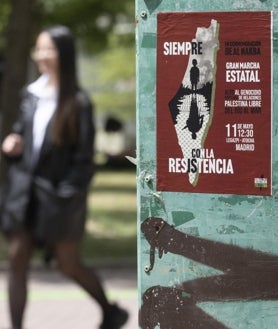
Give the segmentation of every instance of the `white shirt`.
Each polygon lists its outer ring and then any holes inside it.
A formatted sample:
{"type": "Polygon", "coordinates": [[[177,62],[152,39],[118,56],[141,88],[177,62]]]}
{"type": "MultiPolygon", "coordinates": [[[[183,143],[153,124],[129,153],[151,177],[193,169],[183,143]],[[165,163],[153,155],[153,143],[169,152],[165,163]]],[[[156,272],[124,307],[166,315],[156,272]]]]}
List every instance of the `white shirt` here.
{"type": "Polygon", "coordinates": [[[30,92],[39,98],[34,116],[33,127],[33,160],[34,164],[37,161],[39,154],[45,135],[47,126],[49,122],[55,111],[57,104],[57,93],[53,88],[47,87],[48,79],[47,75],[43,74],[34,82],[30,84],[27,88],[29,92],[30,92]]]}

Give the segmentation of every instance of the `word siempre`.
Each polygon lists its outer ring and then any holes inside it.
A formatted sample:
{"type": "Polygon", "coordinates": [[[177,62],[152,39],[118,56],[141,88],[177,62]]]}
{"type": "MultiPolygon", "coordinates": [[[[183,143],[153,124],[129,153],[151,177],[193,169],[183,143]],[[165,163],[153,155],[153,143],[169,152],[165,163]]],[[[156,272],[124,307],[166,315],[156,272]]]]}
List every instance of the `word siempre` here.
{"type": "Polygon", "coordinates": [[[164,42],[163,47],[163,54],[166,55],[187,55],[189,54],[198,55],[202,54],[202,42],[197,42],[191,41],[193,42],[164,42]]]}

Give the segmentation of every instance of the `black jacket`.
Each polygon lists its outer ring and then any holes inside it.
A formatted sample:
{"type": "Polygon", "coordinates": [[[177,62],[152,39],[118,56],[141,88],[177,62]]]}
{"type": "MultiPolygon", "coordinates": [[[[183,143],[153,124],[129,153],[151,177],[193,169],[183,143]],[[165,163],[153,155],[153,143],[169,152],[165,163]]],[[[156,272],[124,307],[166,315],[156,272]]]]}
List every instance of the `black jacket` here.
{"type": "Polygon", "coordinates": [[[2,230],[7,233],[24,228],[30,229],[38,240],[43,240],[51,242],[61,238],[79,238],[83,233],[86,211],[86,199],[89,183],[94,172],[93,161],[94,129],[92,113],[92,105],[85,93],[79,91],[78,98],[80,104],[79,117],[79,132],[77,145],[73,146],[69,143],[65,143],[61,146],[54,145],[51,139],[51,127],[53,120],[52,118],[47,127],[45,137],[35,166],[32,161],[32,130],[34,115],[38,99],[32,94],[26,91],[21,104],[19,118],[13,127],[13,132],[22,135],[24,142],[24,150],[22,156],[17,159],[12,159],[6,183],[3,190],[0,220],[2,230]]]}

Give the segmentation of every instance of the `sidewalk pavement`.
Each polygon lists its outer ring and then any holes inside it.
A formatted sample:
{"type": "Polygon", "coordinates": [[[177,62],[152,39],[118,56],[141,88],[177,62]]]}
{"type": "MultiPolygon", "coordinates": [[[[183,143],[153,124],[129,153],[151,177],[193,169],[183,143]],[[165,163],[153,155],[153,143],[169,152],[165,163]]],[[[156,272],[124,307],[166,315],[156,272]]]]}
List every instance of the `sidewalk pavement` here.
{"type": "MultiPolygon", "coordinates": [[[[98,329],[101,321],[101,314],[98,304],[94,301],[75,284],[64,277],[53,268],[49,269],[35,268],[30,271],[29,288],[29,297],[25,315],[24,329],[98,329]]],[[[108,295],[109,299],[117,302],[119,306],[125,308],[129,313],[129,318],[127,324],[121,329],[138,329],[137,279],[136,266],[130,265],[116,266],[114,263],[112,266],[104,265],[100,266],[97,271],[103,283],[108,295]]],[[[0,270],[0,329],[10,329],[6,288],[6,269],[2,266],[0,270]]]]}

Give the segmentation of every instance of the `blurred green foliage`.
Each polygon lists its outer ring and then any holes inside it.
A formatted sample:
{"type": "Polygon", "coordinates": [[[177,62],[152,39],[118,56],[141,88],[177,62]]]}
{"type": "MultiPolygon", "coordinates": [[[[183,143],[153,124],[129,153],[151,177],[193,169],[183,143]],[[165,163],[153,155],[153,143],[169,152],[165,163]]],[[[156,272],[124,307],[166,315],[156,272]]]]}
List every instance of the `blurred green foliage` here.
{"type": "Polygon", "coordinates": [[[54,24],[58,22],[66,25],[70,27],[78,38],[80,39],[87,50],[99,51],[107,47],[111,33],[113,34],[119,24],[129,23],[134,21],[134,0],[114,0],[112,1],[106,0],[37,0],[40,10],[43,24],[54,24]]]}
{"type": "Polygon", "coordinates": [[[97,113],[111,115],[121,120],[126,120],[131,121],[135,120],[135,55],[133,46],[129,47],[110,48],[107,50],[96,56],[81,56],[79,65],[80,71],[80,77],[82,84],[91,95],[95,105],[97,113]]]}
{"type": "Polygon", "coordinates": [[[96,107],[96,113],[104,115],[108,114],[116,117],[122,120],[135,120],[135,47],[134,24],[134,0],[115,0],[111,1],[103,0],[41,0],[44,24],[54,24],[57,22],[71,27],[79,42],[80,52],[84,55],[80,57],[80,76],[82,85],[88,90],[91,95],[96,107]]]}
{"type": "Polygon", "coordinates": [[[9,0],[1,0],[0,7],[0,53],[2,53],[5,48],[6,44],[5,33],[7,27],[9,14],[10,14],[10,9],[11,9],[9,0]]]}
{"type": "MultiPolygon", "coordinates": [[[[69,26],[81,44],[84,52],[95,53],[116,47],[125,47],[129,48],[134,46],[134,33],[133,28],[134,24],[135,0],[112,0],[51,0],[31,0],[33,3],[33,11],[32,15],[33,19],[33,35],[35,39],[36,34],[42,27],[55,24],[63,24],[69,26]]],[[[16,5],[16,1],[5,0],[1,0],[0,5],[0,52],[5,51],[6,41],[6,35],[9,15],[13,10],[16,5]]]]}
{"type": "MultiPolygon", "coordinates": [[[[33,43],[39,30],[43,27],[56,24],[62,24],[70,27],[78,42],[78,47],[81,54],[79,63],[81,84],[89,91],[96,105],[97,113],[107,113],[112,114],[121,119],[135,120],[135,51],[134,22],[135,0],[129,0],[60,0],[33,0],[34,4],[32,18],[33,16],[33,43]]],[[[8,17],[16,1],[1,0],[0,7],[0,54],[5,53],[6,39],[6,34],[8,26],[8,17]]]]}

